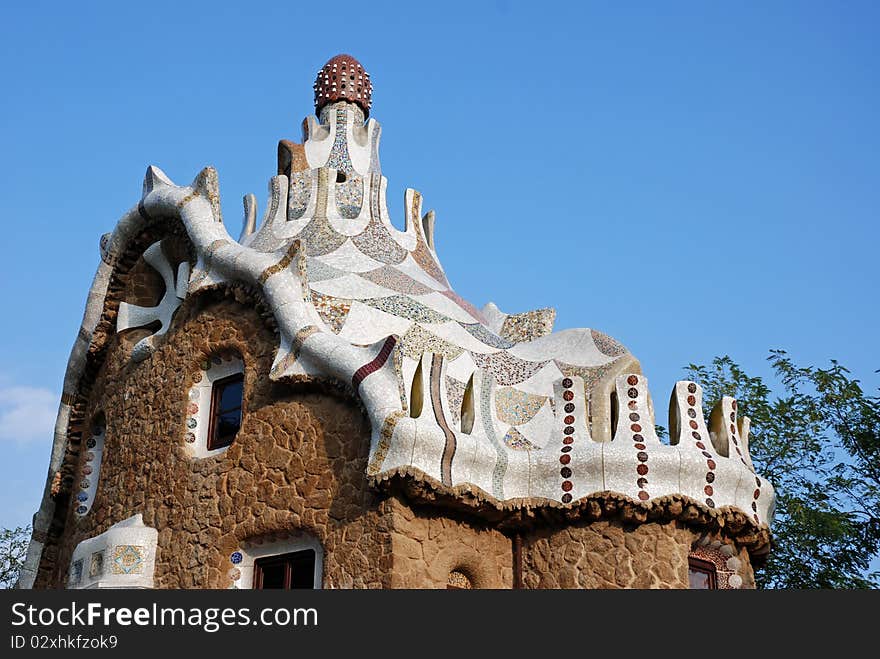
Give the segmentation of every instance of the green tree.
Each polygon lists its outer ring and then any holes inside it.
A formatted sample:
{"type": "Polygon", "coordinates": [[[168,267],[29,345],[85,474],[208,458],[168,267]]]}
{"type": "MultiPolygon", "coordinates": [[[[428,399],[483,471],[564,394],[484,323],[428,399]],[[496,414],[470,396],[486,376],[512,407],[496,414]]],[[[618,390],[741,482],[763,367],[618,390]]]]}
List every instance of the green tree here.
{"type": "Polygon", "coordinates": [[[828,368],[802,367],[795,365],[785,351],[773,350],[768,359],[778,382],[776,395],[760,377],[749,376],[728,356],[715,358],[709,366],[691,364],[686,369],[689,377],[702,385],[707,410],[724,395],[736,397],[740,414],[751,418],[749,448],[757,471],[769,479],[776,489],[777,503],[773,526],[774,546],[766,565],[755,573],[759,588],[875,588],[880,586],[880,573],[870,571],[870,564],[880,549],[880,396],[867,396],[848,370],[833,360],[828,368]]]}
{"type": "Polygon", "coordinates": [[[30,526],[12,528],[0,530],[0,588],[8,589],[14,587],[18,579],[19,573],[25,558],[30,538],[30,526]]]}

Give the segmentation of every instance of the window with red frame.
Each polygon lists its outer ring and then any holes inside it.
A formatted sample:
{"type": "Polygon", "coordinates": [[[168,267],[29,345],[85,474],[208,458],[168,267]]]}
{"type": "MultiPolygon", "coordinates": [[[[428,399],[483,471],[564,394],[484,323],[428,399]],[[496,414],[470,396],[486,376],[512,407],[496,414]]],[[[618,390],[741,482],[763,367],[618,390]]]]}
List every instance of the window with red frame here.
{"type": "Polygon", "coordinates": [[[708,561],[692,557],[689,560],[689,589],[717,589],[717,585],[716,568],[714,564],[708,561]]]}

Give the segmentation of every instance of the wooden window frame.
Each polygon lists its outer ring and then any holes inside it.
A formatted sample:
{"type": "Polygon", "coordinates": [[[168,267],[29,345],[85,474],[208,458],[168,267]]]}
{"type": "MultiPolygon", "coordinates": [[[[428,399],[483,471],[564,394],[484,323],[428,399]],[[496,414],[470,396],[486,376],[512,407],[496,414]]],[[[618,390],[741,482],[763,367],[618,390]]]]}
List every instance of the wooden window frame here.
{"type": "Polygon", "coordinates": [[[709,585],[707,589],[712,590],[718,589],[717,572],[717,566],[712,562],[704,559],[693,557],[688,557],[688,566],[689,572],[692,571],[702,573],[707,575],[709,585]]]}
{"type": "Polygon", "coordinates": [[[310,553],[312,558],[312,571],[311,575],[312,589],[315,589],[315,576],[314,572],[317,565],[317,553],[313,548],[308,548],[282,554],[272,555],[259,558],[254,561],[253,589],[263,589],[263,572],[264,566],[282,563],[285,569],[283,590],[290,590],[293,576],[292,567],[292,557],[302,554],[310,553]]]}
{"type": "Polygon", "coordinates": [[[207,440],[207,449],[210,451],[225,448],[231,445],[237,436],[238,430],[227,443],[219,443],[216,437],[217,427],[217,420],[222,412],[239,411],[240,420],[239,425],[239,431],[243,414],[244,392],[244,373],[235,373],[217,380],[212,383],[211,401],[210,410],[210,417],[207,440]],[[242,387],[242,394],[241,401],[238,407],[225,410],[219,410],[220,401],[225,387],[234,382],[239,382],[240,380],[242,387]]]}

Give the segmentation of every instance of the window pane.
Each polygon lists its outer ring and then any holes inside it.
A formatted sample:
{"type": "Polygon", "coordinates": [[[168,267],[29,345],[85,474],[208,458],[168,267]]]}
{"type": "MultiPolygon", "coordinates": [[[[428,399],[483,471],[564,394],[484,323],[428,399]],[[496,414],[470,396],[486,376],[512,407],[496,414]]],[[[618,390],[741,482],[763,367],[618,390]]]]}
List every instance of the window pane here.
{"type": "Polygon", "coordinates": [[[690,589],[711,589],[710,575],[702,571],[691,569],[689,571],[689,585],[690,589]]]}
{"type": "Polygon", "coordinates": [[[221,414],[217,417],[215,428],[217,440],[234,437],[238,431],[241,423],[241,410],[234,411],[221,414]]]}
{"type": "Polygon", "coordinates": [[[243,383],[241,379],[224,384],[219,396],[218,407],[219,411],[224,411],[242,407],[243,383]]]}
{"type": "Polygon", "coordinates": [[[285,589],[285,576],[286,566],[284,562],[271,562],[258,565],[262,573],[262,589],[285,589]]]}
{"type": "Polygon", "coordinates": [[[266,589],[311,589],[315,588],[314,579],[314,574],[316,555],[314,550],[309,549],[279,556],[273,556],[255,561],[255,587],[266,589]],[[262,580],[262,585],[259,585],[258,575],[262,580]]]}
{"type": "Polygon", "coordinates": [[[312,549],[290,555],[292,572],[291,583],[291,589],[310,589],[314,588],[314,579],[315,553],[312,549]]]}

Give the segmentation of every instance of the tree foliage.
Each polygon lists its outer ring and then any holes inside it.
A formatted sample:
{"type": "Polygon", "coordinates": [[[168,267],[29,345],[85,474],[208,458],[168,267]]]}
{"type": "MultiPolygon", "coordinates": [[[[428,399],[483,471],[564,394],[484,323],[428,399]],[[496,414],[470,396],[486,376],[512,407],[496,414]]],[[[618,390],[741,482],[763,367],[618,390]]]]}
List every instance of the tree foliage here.
{"type": "Polygon", "coordinates": [[[707,410],[724,395],[736,397],[740,414],[751,418],[749,448],[757,471],[775,486],[777,501],[773,526],[774,546],[766,565],[755,573],[759,588],[875,588],[880,586],[880,573],[870,571],[870,564],[880,548],[880,397],[866,395],[848,370],[832,359],[829,368],[796,366],[785,351],[775,350],[767,357],[778,381],[775,394],[761,378],[750,376],[728,356],[715,358],[709,366],[690,364],[686,369],[690,378],[702,384],[707,410]]]}
{"type": "Polygon", "coordinates": [[[17,582],[20,570],[24,562],[30,538],[30,526],[12,528],[0,530],[0,588],[13,588],[17,582]]]}

